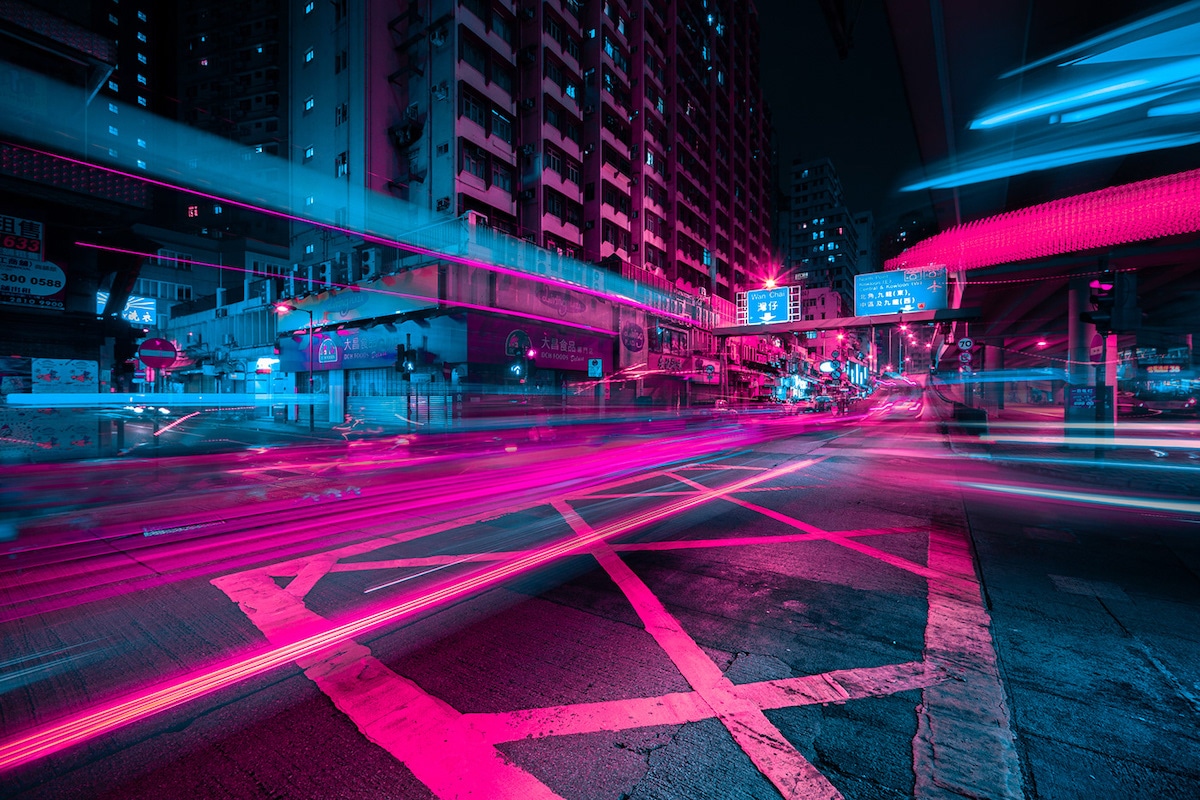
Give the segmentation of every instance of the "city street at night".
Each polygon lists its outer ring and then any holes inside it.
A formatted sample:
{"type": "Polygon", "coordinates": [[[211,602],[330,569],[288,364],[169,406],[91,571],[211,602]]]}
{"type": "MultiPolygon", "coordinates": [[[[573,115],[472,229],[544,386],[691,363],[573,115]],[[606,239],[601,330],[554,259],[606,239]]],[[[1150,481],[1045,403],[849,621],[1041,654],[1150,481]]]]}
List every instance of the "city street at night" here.
{"type": "MultiPolygon", "coordinates": [[[[14,797],[509,797],[750,798],[1009,797],[1036,796],[1191,797],[1197,793],[1198,578],[1193,436],[1164,459],[1139,460],[1143,448],[1112,449],[1105,458],[1130,460],[1119,481],[1069,482],[1064,447],[1034,469],[943,425],[932,397],[918,419],[875,422],[872,414],[743,415],[735,424],[690,429],[666,420],[652,433],[523,444],[479,455],[400,451],[392,440],[260,452],[234,470],[187,464],[187,481],[155,483],[150,463],[114,475],[113,481],[159,493],[151,504],[132,496],[41,516],[6,547],[2,764],[14,797]]],[[[9,470],[4,486],[20,491],[21,474],[9,470]]]]}
{"type": "Polygon", "coordinates": [[[0,0],[0,800],[1193,800],[1200,797],[1200,27],[1200,0],[988,0],[192,0],[0,0]]]}

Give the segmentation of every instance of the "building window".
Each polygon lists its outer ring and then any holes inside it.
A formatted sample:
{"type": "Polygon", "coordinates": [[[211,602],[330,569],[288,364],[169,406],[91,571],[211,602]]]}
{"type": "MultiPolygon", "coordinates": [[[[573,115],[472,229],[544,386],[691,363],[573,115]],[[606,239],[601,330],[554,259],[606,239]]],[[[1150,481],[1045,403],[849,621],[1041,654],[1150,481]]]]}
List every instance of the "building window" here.
{"type": "Polygon", "coordinates": [[[460,115],[475,122],[482,127],[486,125],[484,114],[483,103],[478,97],[467,91],[463,91],[461,95],[460,110],[460,115]]]}
{"type": "Polygon", "coordinates": [[[348,175],[348,153],[342,151],[335,159],[335,177],[341,177],[348,175]]]}
{"type": "Polygon", "coordinates": [[[305,160],[312,159],[315,154],[315,148],[313,145],[309,145],[309,146],[305,148],[304,155],[305,160]]]}
{"type": "Polygon", "coordinates": [[[485,179],[486,155],[479,147],[467,142],[463,142],[461,149],[461,162],[460,171],[473,175],[481,179],[485,179]]]}
{"type": "Polygon", "coordinates": [[[478,44],[469,38],[464,36],[461,40],[460,47],[460,60],[477,70],[482,75],[486,75],[487,57],[481,45],[478,44]]]}
{"type": "Polygon", "coordinates": [[[137,98],[137,101],[139,105],[144,107],[147,106],[147,98],[139,95],[137,98]]]}
{"type": "Polygon", "coordinates": [[[137,32],[137,39],[141,42],[146,43],[147,39],[146,34],[142,32],[137,32]]]}
{"type": "Polygon", "coordinates": [[[492,186],[510,192],[512,191],[512,179],[513,175],[511,166],[497,160],[492,160],[492,186]]]}
{"type": "Polygon", "coordinates": [[[314,254],[315,250],[314,244],[310,243],[305,245],[304,251],[306,255],[310,255],[314,254]]]}
{"type": "Polygon", "coordinates": [[[346,122],[348,118],[348,104],[344,102],[338,105],[335,109],[335,126],[340,125],[346,122]]]}
{"type": "Polygon", "coordinates": [[[108,87],[111,91],[115,92],[119,91],[118,85],[116,81],[110,80],[108,82],[108,87]]]}
{"type": "Polygon", "coordinates": [[[306,97],[304,104],[304,110],[307,112],[312,111],[315,105],[315,100],[313,96],[306,97]]]}
{"type": "Polygon", "coordinates": [[[493,109],[491,113],[491,128],[490,133],[504,141],[511,144],[512,140],[512,125],[511,121],[508,117],[497,110],[493,109]]]}
{"type": "Polygon", "coordinates": [[[315,203],[315,196],[310,195],[305,198],[305,203],[306,207],[312,207],[315,203]]]}
{"type": "Polygon", "coordinates": [[[314,10],[315,6],[315,2],[306,2],[304,11],[305,15],[311,14],[314,10]]]}
{"type": "Polygon", "coordinates": [[[304,57],[304,61],[306,64],[312,62],[315,57],[315,49],[311,47],[305,51],[304,57]]]}
{"type": "Polygon", "coordinates": [[[147,58],[143,53],[137,53],[137,59],[140,63],[144,64],[148,64],[147,58]]]}

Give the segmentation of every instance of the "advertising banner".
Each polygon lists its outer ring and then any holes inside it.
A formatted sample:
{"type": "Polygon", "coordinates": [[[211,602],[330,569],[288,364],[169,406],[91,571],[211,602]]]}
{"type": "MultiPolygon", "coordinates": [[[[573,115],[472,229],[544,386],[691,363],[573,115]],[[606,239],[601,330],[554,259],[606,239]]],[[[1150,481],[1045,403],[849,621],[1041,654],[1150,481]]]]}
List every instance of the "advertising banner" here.
{"type": "Polygon", "coordinates": [[[44,228],[41,222],[0,214],[0,303],[63,311],[67,276],[59,266],[44,260],[44,228]]]}
{"type": "Polygon", "coordinates": [[[855,277],[855,316],[863,316],[945,309],[947,305],[947,271],[944,267],[927,267],[862,274],[855,277]]]}
{"type": "Polygon", "coordinates": [[[514,318],[488,317],[471,313],[468,317],[468,358],[471,363],[491,364],[505,363],[531,349],[535,351],[534,360],[538,369],[559,369],[587,373],[590,359],[601,359],[604,374],[612,374],[613,342],[610,338],[586,334],[514,318]]]}
{"type": "Polygon", "coordinates": [[[32,358],[32,379],[31,392],[36,393],[97,393],[99,389],[99,374],[98,363],[94,361],[69,359],[32,358]]]}

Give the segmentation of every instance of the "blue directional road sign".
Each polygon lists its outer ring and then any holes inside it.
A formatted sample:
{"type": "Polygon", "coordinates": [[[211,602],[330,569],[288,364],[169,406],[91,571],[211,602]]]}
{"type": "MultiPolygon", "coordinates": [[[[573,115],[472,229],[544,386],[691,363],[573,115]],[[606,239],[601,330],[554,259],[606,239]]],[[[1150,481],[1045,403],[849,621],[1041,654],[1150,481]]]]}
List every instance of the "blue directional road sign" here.
{"type": "Polygon", "coordinates": [[[747,292],[747,324],[765,324],[789,321],[789,296],[790,288],[785,286],[771,289],[751,290],[747,292]]]}
{"type": "Polygon", "coordinates": [[[867,316],[942,309],[947,308],[947,271],[945,267],[930,267],[862,274],[855,277],[855,316],[867,316]]]}

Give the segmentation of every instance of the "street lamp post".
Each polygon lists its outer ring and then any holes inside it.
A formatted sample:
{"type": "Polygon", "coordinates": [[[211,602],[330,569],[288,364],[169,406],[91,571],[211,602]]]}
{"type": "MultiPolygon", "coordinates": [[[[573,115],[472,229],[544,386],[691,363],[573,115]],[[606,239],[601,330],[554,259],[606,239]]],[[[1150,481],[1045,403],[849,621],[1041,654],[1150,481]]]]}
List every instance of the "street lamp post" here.
{"type": "Polygon", "coordinates": [[[309,321],[307,346],[308,354],[308,376],[309,412],[310,432],[315,432],[314,364],[313,350],[315,331],[315,322],[312,310],[299,308],[290,304],[280,303],[275,306],[276,313],[282,314],[291,311],[299,311],[308,315],[309,321]]]}

